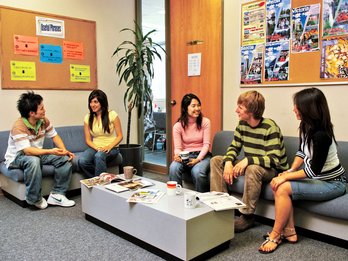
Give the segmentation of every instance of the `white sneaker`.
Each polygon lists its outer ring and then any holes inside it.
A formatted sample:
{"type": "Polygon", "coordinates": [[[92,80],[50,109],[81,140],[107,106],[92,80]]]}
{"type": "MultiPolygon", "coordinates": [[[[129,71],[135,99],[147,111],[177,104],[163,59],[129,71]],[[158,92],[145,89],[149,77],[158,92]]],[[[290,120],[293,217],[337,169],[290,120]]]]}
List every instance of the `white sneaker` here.
{"type": "Polygon", "coordinates": [[[72,200],[67,199],[65,195],[58,194],[54,193],[51,193],[47,201],[48,204],[52,205],[56,205],[64,207],[71,207],[75,205],[75,202],[72,200]]]}
{"type": "Polygon", "coordinates": [[[46,200],[44,200],[46,199],[42,197],[41,200],[34,204],[34,206],[40,209],[46,209],[48,205],[46,200]]]}

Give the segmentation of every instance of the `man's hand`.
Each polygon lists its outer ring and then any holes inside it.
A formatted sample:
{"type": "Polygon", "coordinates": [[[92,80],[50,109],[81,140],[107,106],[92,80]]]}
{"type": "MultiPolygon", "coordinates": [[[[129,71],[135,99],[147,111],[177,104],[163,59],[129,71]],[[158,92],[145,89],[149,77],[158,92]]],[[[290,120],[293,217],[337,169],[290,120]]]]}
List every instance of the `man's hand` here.
{"type": "Polygon", "coordinates": [[[233,168],[233,176],[234,178],[238,178],[240,176],[244,175],[244,172],[247,166],[248,166],[248,162],[246,158],[244,158],[244,159],[237,163],[233,168]]]}
{"type": "Polygon", "coordinates": [[[69,161],[70,161],[76,156],[73,153],[69,151],[64,149],[54,148],[50,150],[52,151],[50,152],[54,155],[59,156],[67,156],[69,157],[69,161]]]}
{"type": "Polygon", "coordinates": [[[230,185],[233,183],[233,167],[232,162],[228,161],[225,164],[223,175],[223,177],[226,183],[230,185]]]}

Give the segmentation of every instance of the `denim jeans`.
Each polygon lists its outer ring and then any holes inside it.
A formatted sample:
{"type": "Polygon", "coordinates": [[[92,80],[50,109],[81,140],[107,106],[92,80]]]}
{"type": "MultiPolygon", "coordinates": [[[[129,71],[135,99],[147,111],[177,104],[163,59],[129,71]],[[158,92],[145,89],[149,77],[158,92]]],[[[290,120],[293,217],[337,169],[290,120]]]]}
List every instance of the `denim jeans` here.
{"type": "Polygon", "coordinates": [[[192,167],[188,167],[179,162],[173,161],[170,166],[169,175],[169,180],[173,181],[177,181],[178,183],[182,185],[182,179],[183,175],[191,175],[195,188],[196,192],[205,192],[209,191],[209,186],[210,180],[209,175],[210,177],[210,156],[206,156],[202,161],[196,164],[192,167]]]}
{"type": "Polygon", "coordinates": [[[41,193],[42,179],[42,165],[51,165],[55,167],[54,174],[54,185],[51,192],[64,195],[68,188],[70,183],[72,172],[72,165],[67,156],[46,155],[38,156],[28,156],[23,153],[19,153],[15,159],[10,165],[9,168],[19,168],[23,170],[24,174],[24,182],[26,186],[26,201],[32,205],[40,201],[42,197],[41,193]]]}
{"type": "Polygon", "coordinates": [[[109,151],[109,153],[106,153],[101,151],[97,151],[91,148],[87,148],[79,158],[78,163],[80,168],[87,177],[90,178],[97,176],[103,172],[107,172],[107,163],[115,159],[119,152],[119,148],[114,148],[109,151]]]}

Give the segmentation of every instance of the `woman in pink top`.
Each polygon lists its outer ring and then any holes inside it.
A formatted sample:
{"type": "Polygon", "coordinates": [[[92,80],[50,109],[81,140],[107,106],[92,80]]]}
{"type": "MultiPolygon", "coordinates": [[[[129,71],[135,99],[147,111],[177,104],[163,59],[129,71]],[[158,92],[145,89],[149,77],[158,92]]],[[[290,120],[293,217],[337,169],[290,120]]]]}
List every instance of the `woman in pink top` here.
{"type": "Polygon", "coordinates": [[[174,161],[170,164],[169,179],[175,181],[182,185],[183,175],[191,175],[196,191],[201,192],[205,192],[209,191],[209,185],[210,163],[211,153],[209,152],[211,127],[210,120],[202,116],[201,109],[201,103],[199,98],[195,95],[190,93],[184,96],[181,103],[181,115],[177,122],[173,125],[174,155],[174,161]],[[190,161],[186,164],[183,163],[179,155],[183,151],[187,151],[190,155],[190,161]]]}

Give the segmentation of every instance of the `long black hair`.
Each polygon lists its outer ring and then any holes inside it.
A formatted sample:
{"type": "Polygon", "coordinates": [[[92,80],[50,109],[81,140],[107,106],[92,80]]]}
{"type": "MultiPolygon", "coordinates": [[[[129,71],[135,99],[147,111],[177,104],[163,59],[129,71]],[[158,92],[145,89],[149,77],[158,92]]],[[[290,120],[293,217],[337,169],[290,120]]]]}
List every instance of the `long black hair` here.
{"type": "MultiPolygon", "coordinates": [[[[194,94],[190,93],[185,95],[184,95],[181,102],[181,114],[177,121],[180,122],[182,126],[185,130],[188,125],[188,107],[193,99],[196,99],[201,106],[201,102],[200,99],[194,94]]],[[[203,116],[201,112],[196,121],[197,127],[200,130],[202,126],[202,120],[203,116]]]]}
{"type": "Polygon", "coordinates": [[[293,97],[294,105],[296,105],[297,109],[300,113],[301,121],[299,129],[300,129],[300,139],[303,138],[305,143],[310,148],[310,143],[312,140],[314,133],[319,130],[324,131],[336,142],[333,129],[333,125],[331,121],[330,113],[327,101],[322,91],[316,88],[308,88],[295,93],[293,97]]]}
{"type": "Polygon", "coordinates": [[[94,116],[96,116],[96,113],[94,113],[90,105],[91,101],[95,98],[98,100],[101,106],[101,114],[102,124],[102,128],[104,132],[110,133],[110,128],[109,124],[110,124],[109,120],[108,107],[108,102],[106,94],[103,91],[99,90],[93,90],[90,94],[88,100],[88,106],[90,114],[89,117],[89,127],[93,132],[93,124],[94,116]]]}

